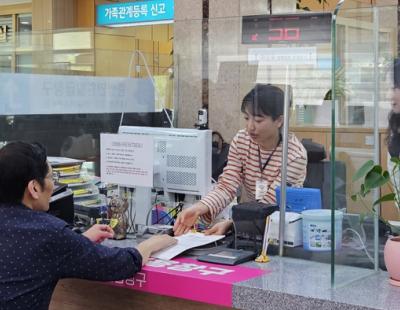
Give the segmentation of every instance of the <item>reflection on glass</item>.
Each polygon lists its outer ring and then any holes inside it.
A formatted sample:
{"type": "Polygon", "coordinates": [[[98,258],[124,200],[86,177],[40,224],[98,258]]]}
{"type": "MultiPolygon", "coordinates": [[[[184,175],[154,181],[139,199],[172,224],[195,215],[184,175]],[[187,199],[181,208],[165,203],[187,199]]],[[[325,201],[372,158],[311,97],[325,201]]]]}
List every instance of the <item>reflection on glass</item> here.
{"type": "Polygon", "coordinates": [[[11,71],[11,55],[0,55],[0,73],[10,73],[11,71]]]}
{"type": "Polygon", "coordinates": [[[23,48],[21,47],[28,48],[26,47],[31,47],[32,41],[31,43],[32,22],[32,15],[30,14],[20,14],[18,15],[17,16],[17,46],[23,48]]]}

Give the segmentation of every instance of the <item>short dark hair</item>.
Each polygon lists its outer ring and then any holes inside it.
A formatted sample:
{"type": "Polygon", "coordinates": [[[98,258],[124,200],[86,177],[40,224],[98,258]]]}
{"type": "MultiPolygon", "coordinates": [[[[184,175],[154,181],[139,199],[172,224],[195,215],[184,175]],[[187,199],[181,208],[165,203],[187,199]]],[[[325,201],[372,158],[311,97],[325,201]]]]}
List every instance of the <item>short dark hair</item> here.
{"type": "Polygon", "coordinates": [[[28,143],[19,141],[9,143],[0,149],[0,203],[19,203],[22,201],[25,189],[31,180],[37,180],[42,187],[44,186],[44,180],[49,170],[46,151],[42,144],[36,143],[28,143]]]}
{"type": "MultiPolygon", "coordinates": [[[[274,120],[278,119],[283,114],[284,110],[284,91],[280,88],[276,86],[269,84],[257,84],[243,99],[241,107],[241,111],[244,113],[249,113],[255,116],[260,115],[270,116],[274,120]]],[[[289,86],[289,102],[291,105],[291,89],[289,86]]]]}

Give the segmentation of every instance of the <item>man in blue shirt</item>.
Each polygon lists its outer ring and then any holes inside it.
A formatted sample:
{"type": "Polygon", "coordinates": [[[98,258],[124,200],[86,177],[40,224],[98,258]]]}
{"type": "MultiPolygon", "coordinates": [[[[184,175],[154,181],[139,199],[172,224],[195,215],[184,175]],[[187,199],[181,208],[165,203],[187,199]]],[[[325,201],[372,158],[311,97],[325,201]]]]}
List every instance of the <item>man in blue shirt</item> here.
{"type": "Polygon", "coordinates": [[[105,239],[113,236],[113,230],[108,225],[96,225],[81,235],[70,230],[67,223],[42,211],[47,211],[49,207],[49,200],[53,190],[52,169],[48,163],[45,149],[39,144],[30,144],[22,142],[13,142],[0,149],[0,309],[4,310],[9,309],[48,309],[52,293],[59,279],[66,278],[78,278],[91,280],[106,281],[125,279],[133,276],[149,258],[152,253],[174,244],[176,240],[166,235],[153,237],[139,244],[137,248],[110,248],[97,244],[105,239]]]}

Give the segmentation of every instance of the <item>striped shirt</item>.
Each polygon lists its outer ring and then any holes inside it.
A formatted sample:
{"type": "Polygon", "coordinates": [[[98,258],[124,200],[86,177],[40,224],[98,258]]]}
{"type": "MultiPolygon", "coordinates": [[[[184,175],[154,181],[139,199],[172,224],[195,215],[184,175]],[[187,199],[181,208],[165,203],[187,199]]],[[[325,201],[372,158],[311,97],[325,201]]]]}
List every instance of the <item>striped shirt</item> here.
{"type": "MultiPolygon", "coordinates": [[[[206,222],[211,222],[234,198],[240,185],[243,185],[249,200],[255,201],[256,180],[262,179],[266,181],[268,186],[268,190],[261,201],[265,203],[276,203],[275,188],[280,185],[281,179],[281,169],[282,143],[277,147],[268,164],[262,172],[260,171],[259,150],[258,144],[253,141],[245,130],[240,130],[232,140],[230,147],[227,164],[218,180],[217,186],[200,201],[208,207],[209,212],[201,218],[206,222]]],[[[307,155],[306,151],[300,141],[296,138],[294,134],[289,134],[288,141],[287,181],[291,186],[300,187],[302,186],[306,176],[307,155]]],[[[274,150],[265,151],[260,148],[262,166],[268,159],[274,150]]]]}

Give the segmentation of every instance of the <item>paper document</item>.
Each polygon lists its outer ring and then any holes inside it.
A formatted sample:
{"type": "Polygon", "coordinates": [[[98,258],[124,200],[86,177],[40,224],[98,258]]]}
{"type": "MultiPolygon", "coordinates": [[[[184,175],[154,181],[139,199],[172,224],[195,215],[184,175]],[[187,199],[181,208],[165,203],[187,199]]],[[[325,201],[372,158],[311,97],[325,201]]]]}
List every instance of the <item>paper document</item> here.
{"type": "Polygon", "coordinates": [[[84,161],[85,160],[76,159],[65,157],[60,157],[48,156],[47,159],[51,166],[56,167],[60,166],[73,165],[79,165],[83,163],[84,161]]]}
{"type": "Polygon", "coordinates": [[[164,250],[152,254],[152,257],[165,260],[169,260],[189,249],[211,243],[219,240],[224,238],[224,235],[209,235],[207,236],[202,233],[188,233],[178,237],[173,237],[178,240],[177,244],[164,250]]]}

